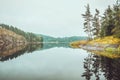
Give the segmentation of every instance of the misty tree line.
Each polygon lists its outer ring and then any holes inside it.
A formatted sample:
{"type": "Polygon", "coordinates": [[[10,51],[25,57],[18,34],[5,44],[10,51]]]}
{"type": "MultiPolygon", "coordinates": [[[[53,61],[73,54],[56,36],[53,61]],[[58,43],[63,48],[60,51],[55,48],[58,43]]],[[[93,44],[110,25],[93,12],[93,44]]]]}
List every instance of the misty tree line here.
{"type": "Polygon", "coordinates": [[[90,11],[90,7],[88,3],[86,7],[85,5],[86,11],[83,15],[82,13],[82,15],[84,19],[84,24],[83,22],[84,26],[84,29],[85,31],[88,35],[89,39],[92,39],[93,36],[98,37],[113,36],[119,38],[120,38],[120,4],[118,2],[118,0],[117,1],[117,3],[112,6],[107,6],[109,7],[105,10],[103,15],[101,17],[100,12],[98,9],[95,9],[95,13],[93,16],[90,11]]]}
{"type": "Polygon", "coordinates": [[[24,31],[13,26],[11,26],[4,24],[0,24],[1,27],[14,32],[19,35],[23,35],[21,36],[25,37],[25,39],[29,42],[31,42],[42,41],[42,37],[36,35],[36,34],[29,32],[24,32],[24,31]]]}

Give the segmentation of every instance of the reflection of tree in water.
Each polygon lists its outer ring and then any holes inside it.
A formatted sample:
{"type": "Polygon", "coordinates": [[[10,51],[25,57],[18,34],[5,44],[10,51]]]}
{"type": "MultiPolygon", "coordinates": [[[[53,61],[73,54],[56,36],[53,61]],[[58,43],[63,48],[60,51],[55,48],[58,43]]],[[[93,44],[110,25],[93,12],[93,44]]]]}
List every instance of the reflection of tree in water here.
{"type": "Polygon", "coordinates": [[[104,57],[100,58],[102,59],[101,63],[102,67],[102,71],[104,72],[104,76],[105,76],[107,80],[120,80],[120,59],[112,59],[104,57]]]}
{"type": "Polygon", "coordinates": [[[87,58],[83,59],[85,60],[84,65],[85,72],[83,73],[82,77],[85,77],[87,79],[85,80],[90,80],[93,75],[95,76],[96,80],[100,80],[99,75],[101,74],[99,73],[100,67],[100,63],[99,65],[100,61],[100,57],[99,59],[98,56],[91,54],[89,54],[87,58]],[[93,59],[93,57],[94,57],[94,58],[93,59]]]}
{"type": "Polygon", "coordinates": [[[12,47],[12,49],[10,46],[10,49],[2,50],[2,52],[0,52],[0,61],[5,61],[11,59],[16,58],[21,55],[25,53],[32,53],[34,51],[39,50],[37,49],[42,48],[42,44],[30,44],[28,45],[24,45],[12,47]]]}
{"type": "Polygon", "coordinates": [[[63,43],[43,43],[43,48],[41,49],[48,49],[56,47],[59,47],[70,48],[69,43],[67,42],[63,43]]]}
{"type": "Polygon", "coordinates": [[[106,80],[120,80],[120,59],[112,59],[100,56],[95,55],[93,54],[89,54],[89,56],[88,57],[83,60],[85,60],[84,63],[84,67],[85,71],[82,76],[83,77],[87,78],[85,79],[87,80],[93,80],[93,79],[91,79],[93,76],[94,79],[94,80],[101,80],[100,78],[102,77],[102,72],[103,74],[103,78],[106,78],[106,80]]]}
{"type": "Polygon", "coordinates": [[[25,53],[31,53],[37,50],[42,50],[49,49],[55,47],[62,47],[69,48],[69,47],[68,43],[43,43],[45,44],[42,43],[40,44],[36,44],[22,45],[14,45],[10,44],[12,45],[2,46],[3,47],[1,51],[0,49],[0,61],[3,61],[15,58],[25,53]]]}
{"type": "Polygon", "coordinates": [[[91,67],[90,63],[91,64],[92,63],[91,60],[92,62],[91,58],[92,60],[91,55],[90,53],[88,57],[83,60],[85,60],[84,65],[85,71],[82,76],[87,78],[86,79],[86,80],[90,80],[90,79],[92,75],[91,70],[92,72],[91,67]]]}

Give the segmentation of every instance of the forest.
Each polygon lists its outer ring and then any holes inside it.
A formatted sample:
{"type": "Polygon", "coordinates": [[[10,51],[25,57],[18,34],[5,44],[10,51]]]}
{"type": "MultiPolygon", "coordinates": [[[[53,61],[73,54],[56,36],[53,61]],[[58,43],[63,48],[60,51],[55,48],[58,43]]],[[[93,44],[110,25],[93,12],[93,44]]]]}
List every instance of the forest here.
{"type": "Polygon", "coordinates": [[[93,16],[91,13],[89,4],[86,4],[88,5],[84,8],[86,8],[86,12],[83,14],[82,15],[84,19],[84,24],[83,22],[85,32],[86,32],[89,37],[89,39],[93,39],[91,38],[95,37],[99,38],[97,37],[103,38],[107,36],[112,36],[118,38],[120,38],[120,5],[117,0],[116,4],[115,4],[112,6],[109,5],[106,10],[105,10],[103,15],[100,15],[100,11],[97,9],[95,9],[95,13],[93,16]]]}
{"type": "Polygon", "coordinates": [[[78,41],[77,41],[70,43],[71,47],[78,48],[83,48],[87,50],[92,50],[90,51],[95,50],[106,51],[111,53],[115,52],[113,53],[119,53],[120,55],[120,5],[118,0],[117,0],[115,4],[111,5],[108,5],[108,6],[103,13],[104,14],[100,14],[100,11],[97,9],[95,9],[95,13],[93,14],[92,14],[90,9],[90,5],[88,4],[85,6],[86,10],[84,14],[82,14],[82,16],[84,20],[83,24],[84,28],[84,33],[85,31],[88,36],[88,40],[78,41]]]}

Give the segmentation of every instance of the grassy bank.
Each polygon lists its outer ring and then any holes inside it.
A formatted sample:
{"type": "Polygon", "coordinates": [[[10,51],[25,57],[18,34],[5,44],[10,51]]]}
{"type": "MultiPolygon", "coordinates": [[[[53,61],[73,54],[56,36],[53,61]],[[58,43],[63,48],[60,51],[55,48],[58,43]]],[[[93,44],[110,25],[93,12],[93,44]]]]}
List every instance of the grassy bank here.
{"type": "Polygon", "coordinates": [[[106,48],[103,50],[110,51],[120,51],[120,39],[118,38],[114,38],[113,36],[109,36],[107,37],[95,39],[90,41],[86,40],[81,41],[77,41],[70,43],[70,46],[74,48],[80,48],[81,46],[85,46],[89,45],[92,46],[96,46],[106,48]],[[113,47],[113,45],[114,45],[114,46],[113,47]]]}
{"type": "Polygon", "coordinates": [[[95,39],[90,41],[86,40],[81,41],[77,41],[70,43],[70,46],[73,48],[81,48],[93,53],[99,55],[104,56],[110,58],[120,58],[120,39],[119,38],[115,38],[112,36],[110,36],[108,37],[95,39]],[[101,49],[103,50],[100,50],[101,49]]]}

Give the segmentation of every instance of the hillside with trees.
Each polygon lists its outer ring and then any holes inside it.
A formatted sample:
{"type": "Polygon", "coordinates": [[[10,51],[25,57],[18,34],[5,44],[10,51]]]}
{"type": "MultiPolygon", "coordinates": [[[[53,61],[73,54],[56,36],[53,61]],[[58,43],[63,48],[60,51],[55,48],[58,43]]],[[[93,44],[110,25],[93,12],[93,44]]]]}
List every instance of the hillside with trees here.
{"type": "Polygon", "coordinates": [[[24,32],[24,31],[12,26],[7,25],[3,24],[0,24],[0,59],[8,58],[9,59],[8,57],[11,56],[10,58],[12,58],[12,54],[13,55],[17,56],[21,54],[21,53],[18,52],[26,51],[28,50],[28,52],[32,52],[36,50],[38,47],[38,45],[40,49],[42,46],[42,40],[43,42],[42,36],[37,36],[36,34],[28,32],[24,32]],[[26,49],[27,46],[27,50],[26,49]]]}
{"type": "Polygon", "coordinates": [[[14,32],[1,27],[0,28],[0,50],[1,52],[4,48],[5,49],[15,46],[26,45],[27,44],[27,40],[25,39],[26,38],[21,35],[19,35],[14,32]]]}
{"type": "MultiPolygon", "coordinates": [[[[10,31],[11,33],[10,32],[11,36],[14,31],[14,34],[13,35],[19,35],[25,38],[27,42],[42,42],[42,36],[37,37],[39,36],[35,36],[37,35],[31,32],[24,32],[24,31],[13,26],[11,26],[4,24],[0,24],[1,28],[5,30],[5,29],[10,31]]],[[[6,33],[6,35],[7,35],[7,34],[6,33]]],[[[8,35],[9,35],[9,34],[8,33],[8,35]]],[[[17,37],[18,36],[16,36],[16,37],[17,37]]]]}
{"type": "Polygon", "coordinates": [[[40,36],[36,36],[36,34],[27,32],[25,32],[15,27],[3,24],[0,24],[0,51],[4,50],[5,49],[10,49],[14,47],[17,47],[22,45],[33,44],[40,44],[42,41],[42,37],[40,36]]]}
{"type": "Polygon", "coordinates": [[[43,38],[43,42],[46,43],[69,43],[75,41],[83,40],[87,40],[88,37],[84,36],[78,36],[64,37],[54,37],[40,34],[38,34],[38,36],[42,36],[43,38]]]}

